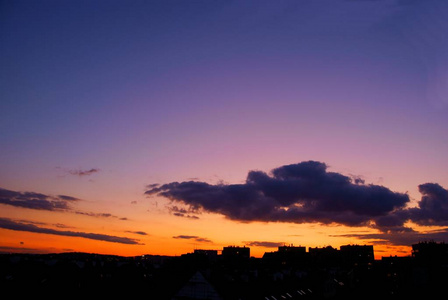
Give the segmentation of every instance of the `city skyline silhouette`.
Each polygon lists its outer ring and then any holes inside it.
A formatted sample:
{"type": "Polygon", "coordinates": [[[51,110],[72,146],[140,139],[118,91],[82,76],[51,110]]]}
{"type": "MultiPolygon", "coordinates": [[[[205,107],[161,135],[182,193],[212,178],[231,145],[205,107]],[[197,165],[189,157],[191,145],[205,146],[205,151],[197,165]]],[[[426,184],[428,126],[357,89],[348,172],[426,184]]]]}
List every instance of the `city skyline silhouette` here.
{"type": "Polygon", "coordinates": [[[3,290],[21,295],[24,286],[33,290],[35,295],[46,295],[51,297],[63,289],[69,289],[74,296],[83,294],[111,296],[119,293],[138,297],[145,290],[151,299],[194,299],[241,300],[258,299],[268,300],[283,299],[357,299],[367,294],[388,299],[398,299],[415,296],[437,296],[442,292],[447,278],[448,244],[430,241],[412,244],[412,255],[404,257],[390,256],[375,261],[373,254],[374,247],[367,245],[345,245],[337,249],[330,246],[318,248],[291,245],[279,246],[277,251],[266,252],[263,258],[250,257],[250,248],[243,246],[226,246],[219,255],[217,250],[197,249],[193,252],[175,256],[145,255],[129,257],[83,253],[37,254],[0,254],[0,286],[3,290]]]}

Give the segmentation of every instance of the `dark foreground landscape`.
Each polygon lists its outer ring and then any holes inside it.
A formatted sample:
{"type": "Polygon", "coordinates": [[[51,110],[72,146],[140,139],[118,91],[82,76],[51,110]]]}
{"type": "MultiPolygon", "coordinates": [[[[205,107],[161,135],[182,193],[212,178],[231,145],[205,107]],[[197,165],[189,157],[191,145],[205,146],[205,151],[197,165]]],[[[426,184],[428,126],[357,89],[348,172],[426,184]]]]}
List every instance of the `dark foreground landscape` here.
{"type": "Polygon", "coordinates": [[[201,299],[242,300],[251,299],[272,300],[295,299],[352,299],[362,297],[381,297],[387,299],[401,299],[408,297],[446,295],[445,285],[448,279],[448,245],[443,243],[426,242],[413,245],[412,255],[407,257],[384,257],[380,260],[373,260],[373,246],[347,245],[338,250],[332,247],[310,248],[306,252],[305,247],[285,246],[279,247],[278,251],[266,253],[262,258],[250,258],[250,247],[224,247],[221,254],[214,250],[199,250],[176,257],[148,255],[132,257],[79,253],[45,254],[0,254],[0,287],[4,294],[9,293],[15,297],[28,295],[52,297],[79,296],[104,296],[143,297],[147,299],[201,299]]]}

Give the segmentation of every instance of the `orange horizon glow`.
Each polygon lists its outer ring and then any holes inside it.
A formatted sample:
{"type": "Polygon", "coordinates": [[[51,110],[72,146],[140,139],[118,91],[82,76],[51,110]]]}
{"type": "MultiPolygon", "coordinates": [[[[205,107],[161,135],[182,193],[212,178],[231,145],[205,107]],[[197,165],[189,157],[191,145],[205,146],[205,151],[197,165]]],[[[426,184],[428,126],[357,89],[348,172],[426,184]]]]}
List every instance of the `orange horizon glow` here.
{"type": "MultiPolygon", "coordinates": [[[[197,249],[206,250],[216,250],[219,254],[225,246],[237,246],[250,248],[251,257],[260,258],[267,252],[275,252],[278,248],[270,247],[263,247],[242,245],[237,243],[230,243],[217,246],[200,245],[187,243],[182,245],[167,243],[162,244],[164,248],[154,250],[138,246],[134,248],[130,246],[119,246],[115,245],[111,246],[103,242],[98,242],[74,241],[74,238],[43,238],[34,236],[40,234],[24,234],[21,239],[34,239],[33,243],[17,243],[17,239],[10,233],[6,230],[0,230],[3,239],[1,249],[1,253],[45,254],[79,252],[106,255],[114,255],[126,257],[132,257],[146,255],[175,256],[179,256],[183,254],[192,253],[197,249]]],[[[336,249],[344,245],[372,245],[374,248],[374,256],[375,260],[380,260],[384,257],[389,257],[393,256],[404,257],[411,256],[412,252],[411,246],[399,246],[377,245],[370,243],[351,243],[347,244],[341,244],[337,246],[328,244],[321,246],[310,246],[302,244],[284,244],[286,245],[306,247],[306,252],[310,248],[331,246],[336,249]]]]}
{"type": "MultiPolygon", "coordinates": [[[[357,232],[374,231],[368,228],[352,228],[339,225],[333,226],[314,224],[269,223],[258,222],[248,223],[236,222],[214,214],[203,214],[201,220],[186,220],[164,213],[151,213],[157,228],[166,228],[157,232],[150,232],[151,225],[147,225],[147,235],[130,234],[126,229],[133,226],[112,225],[107,230],[103,227],[105,221],[85,216],[83,224],[91,226],[97,229],[88,230],[82,227],[83,231],[114,236],[125,236],[135,238],[140,244],[130,245],[89,239],[81,237],[74,237],[0,229],[2,239],[0,244],[1,252],[16,253],[51,253],[80,252],[123,256],[127,257],[145,255],[179,256],[187,253],[191,253],[196,249],[203,249],[220,251],[227,246],[245,246],[250,248],[252,257],[261,258],[265,252],[277,251],[277,247],[251,246],[250,243],[255,241],[264,242],[270,241],[279,245],[291,245],[309,248],[330,246],[337,249],[341,246],[353,244],[362,245],[373,245],[375,259],[391,256],[411,256],[411,246],[395,246],[362,240],[351,237],[343,237],[348,232],[357,232]],[[185,239],[175,237],[185,235],[189,232],[194,232],[197,238],[185,239]],[[201,238],[211,240],[203,242],[201,238]],[[236,231],[239,237],[235,239],[236,231]]],[[[62,230],[56,226],[62,221],[66,222],[63,230],[79,231],[76,225],[79,221],[79,216],[72,221],[76,222],[71,226],[69,213],[54,213],[42,212],[49,225],[49,220],[53,218],[53,229],[62,230]]],[[[41,220],[34,211],[29,217],[21,213],[20,217],[25,218],[41,220]]],[[[19,209],[5,207],[9,215],[14,215],[12,211],[24,211],[19,209]]],[[[122,222],[138,222],[136,220],[122,222]]]]}

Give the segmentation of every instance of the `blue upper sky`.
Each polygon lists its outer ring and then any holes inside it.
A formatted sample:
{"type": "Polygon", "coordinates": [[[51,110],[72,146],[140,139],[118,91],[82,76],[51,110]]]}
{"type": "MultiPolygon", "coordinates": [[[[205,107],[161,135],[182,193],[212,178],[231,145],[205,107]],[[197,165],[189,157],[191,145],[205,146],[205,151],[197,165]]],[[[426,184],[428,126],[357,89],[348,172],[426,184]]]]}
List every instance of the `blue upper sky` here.
{"type": "MultiPolygon", "coordinates": [[[[1,5],[0,32],[0,118],[2,179],[19,178],[24,174],[34,177],[55,167],[121,169],[144,168],[158,174],[174,172],[188,160],[202,165],[251,157],[246,165],[236,164],[243,169],[272,167],[298,157],[332,160],[341,168],[350,157],[362,164],[369,160],[356,158],[361,154],[387,166],[394,161],[403,160],[396,168],[411,160],[420,168],[428,164],[446,166],[448,111],[448,39],[447,2],[442,0],[420,1],[391,0],[369,1],[199,1],[3,1],[1,5]]],[[[200,176],[200,170],[191,177],[200,176]]],[[[208,175],[215,174],[210,168],[208,175]]]]}

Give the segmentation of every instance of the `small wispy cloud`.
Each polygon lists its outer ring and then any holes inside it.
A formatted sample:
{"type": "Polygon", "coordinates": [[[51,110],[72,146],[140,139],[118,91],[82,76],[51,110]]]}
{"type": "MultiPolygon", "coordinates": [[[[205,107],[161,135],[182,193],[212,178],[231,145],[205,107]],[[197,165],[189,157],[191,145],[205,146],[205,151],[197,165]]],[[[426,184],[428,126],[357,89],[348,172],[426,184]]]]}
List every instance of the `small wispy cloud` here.
{"type": "Polygon", "coordinates": [[[168,211],[174,215],[174,216],[187,218],[192,219],[199,219],[199,217],[195,215],[201,213],[196,209],[192,207],[190,207],[187,209],[176,206],[167,206],[168,211]]]}
{"type": "Polygon", "coordinates": [[[40,210],[55,211],[66,211],[71,209],[70,204],[77,201],[80,201],[80,199],[71,196],[63,195],[53,196],[40,193],[32,192],[19,192],[0,188],[0,204],[3,204],[17,207],[40,210]]]}
{"type": "Polygon", "coordinates": [[[197,236],[187,235],[179,235],[177,236],[173,236],[172,238],[177,239],[194,240],[192,241],[198,242],[209,243],[213,243],[210,239],[197,236]]]}
{"type": "Polygon", "coordinates": [[[103,234],[84,232],[58,230],[50,228],[38,226],[30,222],[13,220],[8,218],[0,218],[0,228],[12,230],[17,231],[21,231],[37,233],[57,235],[61,236],[78,237],[102,241],[117,243],[125,244],[134,245],[140,244],[138,240],[126,237],[122,237],[103,234]]]}
{"type": "Polygon", "coordinates": [[[68,170],[68,173],[72,175],[83,176],[87,176],[91,175],[100,171],[100,169],[96,168],[90,168],[92,169],[84,170],[78,169],[68,170]]]}
{"type": "Polygon", "coordinates": [[[148,235],[146,232],[140,231],[127,231],[125,232],[135,234],[142,235],[146,235],[144,236],[148,235]]]}
{"type": "Polygon", "coordinates": [[[245,241],[244,244],[249,246],[256,247],[275,248],[277,248],[284,245],[286,243],[282,242],[278,242],[262,241],[245,241]]]}
{"type": "Polygon", "coordinates": [[[156,187],[160,186],[160,184],[154,183],[155,184],[150,184],[146,185],[146,188],[149,189],[158,188],[156,187]]]}
{"type": "Polygon", "coordinates": [[[129,220],[125,217],[121,217],[108,213],[84,212],[73,208],[72,204],[82,201],[81,199],[72,196],[64,195],[59,195],[55,196],[34,192],[19,192],[0,188],[0,204],[12,206],[19,208],[50,211],[55,212],[73,213],[98,218],[115,218],[121,220],[129,220]]]}
{"type": "Polygon", "coordinates": [[[92,217],[101,218],[115,218],[121,220],[129,220],[125,217],[119,217],[115,215],[108,213],[97,213],[91,212],[75,211],[74,213],[81,215],[84,215],[92,217]]]}

